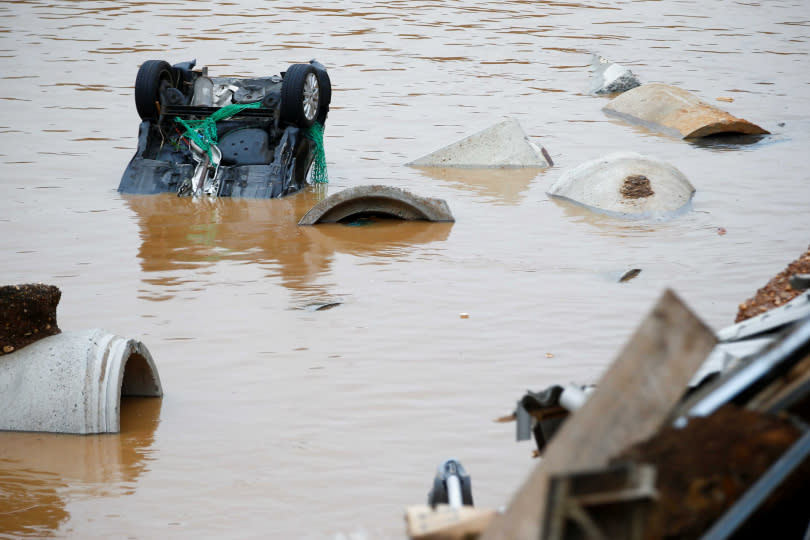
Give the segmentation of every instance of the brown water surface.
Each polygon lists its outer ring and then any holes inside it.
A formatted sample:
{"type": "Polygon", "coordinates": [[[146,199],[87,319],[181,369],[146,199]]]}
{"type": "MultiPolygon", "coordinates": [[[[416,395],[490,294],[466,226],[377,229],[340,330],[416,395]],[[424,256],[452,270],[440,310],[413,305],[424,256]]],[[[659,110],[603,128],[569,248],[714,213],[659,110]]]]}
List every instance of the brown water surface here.
{"type": "Polygon", "coordinates": [[[664,289],[671,286],[714,329],[731,324],[738,304],[808,246],[810,103],[810,4],[800,1],[747,2],[694,0],[571,2],[160,2],[27,0],[0,3],[0,273],[2,283],[45,282],[62,288],[58,325],[66,331],[98,327],[145,342],[158,365],[166,396],[156,404],[123,403],[122,434],[93,437],[0,432],[0,537],[143,538],[403,538],[403,508],[424,501],[436,466],[447,457],[459,458],[470,473],[478,506],[504,506],[533,465],[530,442],[514,443],[514,425],[491,422],[509,411],[524,391],[558,383],[595,381],[664,289]],[[172,196],[124,197],[116,192],[122,171],[135,150],[138,124],[132,89],[138,65],[149,58],[179,62],[193,58],[216,75],[270,75],[315,57],[328,66],[334,91],[325,140],[330,183],[281,200],[188,200],[172,196]],[[608,100],[587,95],[591,51],[631,67],[644,81],[679,85],[720,106],[773,132],[754,144],[691,144],[608,119],[600,110],[608,100]],[[547,198],[545,191],[565,169],[616,150],[651,154],[675,164],[697,188],[692,211],[669,222],[627,222],[547,198]],[[374,182],[448,200],[456,224],[397,223],[297,228],[297,219],[330,192],[374,182]],[[547,171],[434,171],[404,167],[404,163],[497,122],[504,116],[515,116],[533,140],[547,147],[556,165],[547,171]],[[617,282],[632,267],[643,270],[633,281],[617,282]]]}

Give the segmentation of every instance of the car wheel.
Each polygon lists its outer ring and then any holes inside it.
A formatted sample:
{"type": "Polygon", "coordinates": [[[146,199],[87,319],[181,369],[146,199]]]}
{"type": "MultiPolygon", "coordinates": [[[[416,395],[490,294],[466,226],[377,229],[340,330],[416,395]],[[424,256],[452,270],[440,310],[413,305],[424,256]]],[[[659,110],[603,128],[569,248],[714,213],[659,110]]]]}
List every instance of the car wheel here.
{"type": "Polygon", "coordinates": [[[320,82],[314,67],[307,64],[293,64],[286,71],[283,78],[281,92],[281,119],[286,122],[293,123],[303,128],[311,127],[319,117],[322,107],[322,97],[320,91],[320,82]]]}
{"type": "Polygon", "coordinates": [[[137,74],[135,84],[135,99],[137,112],[142,120],[157,120],[160,114],[159,106],[161,90],[166,87],[174,87],[172,69],[168,62],[159,60],[147,60],[140,67],[137,74]]]}
{"type": "Polygon", "coordinates": [[[325,125],[326,119],[331,101],[331,82],[328,73],[323,69],[316,69],[316,73],[320,89],[320,111],[316,119],[321,125],[325,125]]]}

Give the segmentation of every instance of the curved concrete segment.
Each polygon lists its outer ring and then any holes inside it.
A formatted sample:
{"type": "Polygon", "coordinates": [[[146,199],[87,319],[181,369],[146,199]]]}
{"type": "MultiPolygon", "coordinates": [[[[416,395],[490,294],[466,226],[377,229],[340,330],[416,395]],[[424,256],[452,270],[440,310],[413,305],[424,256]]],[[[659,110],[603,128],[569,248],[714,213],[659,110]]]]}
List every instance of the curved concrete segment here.
{"type": "Polygon", "coordinates": [[[565,173],[549,188],[548,195],[573,201],[593,210],[620,217],[635,218],[661,218],[670,217],[685,209],[692,199],[695,189],[685,176],[673,166],[659,159],[634,153],[615,153],[584,163],[565,173]]]}
{"type": "Polygon", "coordinates": [[[693,94],[679,88],[662,84],[646,84],[628,91],[620,95],[603,108],[605,112],[637,124],[684,139],[705,137],[722,133],[759,134],[769,134],[766,130],[746,120],[738,118],[703,101],[693,94]]]}
{"type": "Polygon", "coordinates": [[[83,434],[120,432],[120,404],[122,395],[160,397],[163,393],[158,373],[150,353],[141,342],[108,333],[98,328],[82,332],[67,332],[42,339],[18,351],[0,357],[0,430],[34,431],[83,434]]]}
{"type": "Polygon", "coordinates": [[[544,148],[531,142],[516,119],[508,118],[499,123],[407,164],[416,167],[452,167],[485,168],[509,167],[520,168],[525,167],[546,168],[553,165],[552,160],[544,148]]]}
{"type": "Polygon", "coordinates": [[[368,185],[350,188],[334,194],[319,202],[301,218],[298,225],[314,225],[320,223],[334,223],[360,216],[372,214],[383,215],[405,220],[423,220],[439,222],[451,222],[455,221],[445,200],[421,197],[399,188],[380,185],[368,185]]]}

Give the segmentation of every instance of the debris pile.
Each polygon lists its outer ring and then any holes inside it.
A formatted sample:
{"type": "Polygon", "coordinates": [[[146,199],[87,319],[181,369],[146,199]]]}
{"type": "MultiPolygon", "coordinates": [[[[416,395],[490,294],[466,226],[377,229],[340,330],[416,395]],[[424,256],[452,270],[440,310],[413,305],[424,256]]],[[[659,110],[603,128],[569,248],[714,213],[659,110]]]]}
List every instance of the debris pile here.
{"type": "Polygon", "coordinates": [[[791,277],[799,275],[810,274],[810,247],[804,253],[791,263],[781,272],[775,276],[764,286],[757,291],[754,297],[748,299],[739,305],[739,309],[735,321],[740,322],[765,312],[773,308],[789,302],[801,293],[801,289],[794,288],[791,283],[791,277]]]}
{"type": "MultiPolygon", "coordinates": [[[[584,403],[567,406],[566,392],[577,391],[577,385],[553,386],[542,392],[529,392],[519,401],[514,416],[519,440],[534,437],[542,461],[507,509],[485,532],[483,538],[540,538],[554,540],[581,538],[701,538],[763,537],[778,522],[782,538],[803,538],[810,531],[806,510],[802,505],[810,495],[810,355],[810,291],[796,293],[790,302],[716,332],[714,349],[705,349],[707,329],[699,330],[694,316],[667,316],[677,305],[666,293],[584,403]],[[700,357],[706,358],[689,379],[680,368],[700,357]],[[681,397],[669,406],[657,396],[674,392],[681,397]]],[[[806,252],[771,283],[805,283],[793,273],[806,271],[810,258],[806,252]]]]}

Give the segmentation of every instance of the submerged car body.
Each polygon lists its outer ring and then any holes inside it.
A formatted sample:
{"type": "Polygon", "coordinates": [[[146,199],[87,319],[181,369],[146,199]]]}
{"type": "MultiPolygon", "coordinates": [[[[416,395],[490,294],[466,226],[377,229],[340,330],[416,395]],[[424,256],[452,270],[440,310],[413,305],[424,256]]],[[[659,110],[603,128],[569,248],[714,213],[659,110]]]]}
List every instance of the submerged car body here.
{"type": "Polygon", "coordinates": [[[140,120],[137,151],[122,176],[118,191],[130,194],[152,194],[175,191],[178,195],[201,195],[261,198],[280,197],[297,191],[306,185],[311,168],[324,165],[322,136],[331,98],[331,84],[325,67],[314,60],[307,64],[294,64],[280,75],[258,78],[208,77],[207,68],[195,71],[196,60],[172,65],[160,60],[148,60],[141,65],[135,81],[135,101],[140,120]]]}

